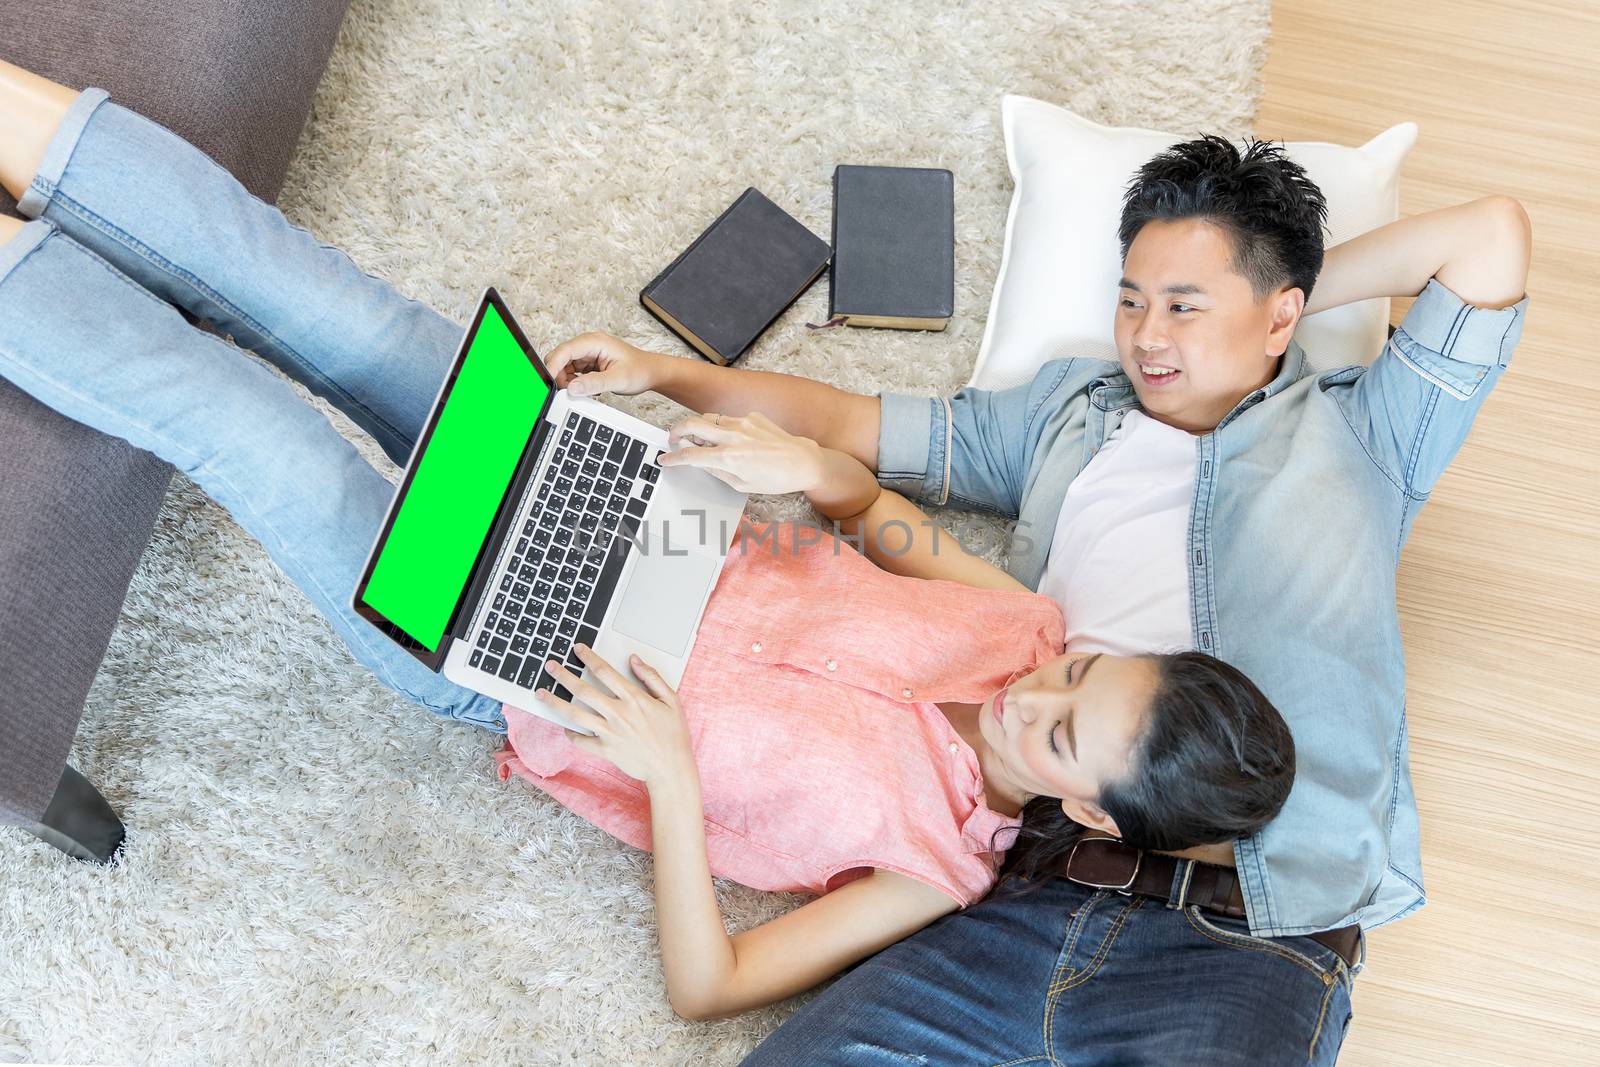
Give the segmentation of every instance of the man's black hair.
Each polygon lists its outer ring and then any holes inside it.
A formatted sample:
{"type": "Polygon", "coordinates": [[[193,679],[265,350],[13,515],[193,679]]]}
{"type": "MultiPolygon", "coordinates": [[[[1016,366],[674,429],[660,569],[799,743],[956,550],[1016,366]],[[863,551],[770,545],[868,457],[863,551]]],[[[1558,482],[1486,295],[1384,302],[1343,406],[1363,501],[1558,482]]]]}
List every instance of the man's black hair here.
{"type": "Polygon", "coordinates": [[[1258,302],[1284,285],[1299,287],[1308,301],[1322,264],[1327,206],[1323,194],[1301,166],[1288,158],[1280,144],[1249,139],[1243,153],[1230,141],[1214,134],[1168,147],[1141,167],[1125,191],[1119,233],[1123,260],[1135,238],[1147,222],[1200,219],[1218,226],[1231,237],[1234,246],[1233,269],[1248,280],[1258,302]]]}

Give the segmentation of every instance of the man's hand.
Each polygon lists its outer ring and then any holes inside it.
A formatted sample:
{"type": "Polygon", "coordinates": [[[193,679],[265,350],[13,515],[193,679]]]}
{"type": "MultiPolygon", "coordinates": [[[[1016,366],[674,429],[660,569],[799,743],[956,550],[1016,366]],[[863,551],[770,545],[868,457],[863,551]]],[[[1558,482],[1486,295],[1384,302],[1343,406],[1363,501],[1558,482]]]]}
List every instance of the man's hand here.
{"type": "Polygon", "coordinates": [[[551,659],[546,665],[553,677],[587,707],[560,700],[547,690],[536,690],[535,697],[541,704],[559,709],[572,722],[592,732],[588,734],[567,730],[566,735],[575,747],[608,760],[624,773],[650,787],[670,786],[686,779],[698,780],[687,728],[677,696],[656,671],[636,655],[630,658],[631,669],[644,686],[629,680],[586,645],[574,645],[579,657],[589,669],[589,682],[551,659]]]}
{"type": "Polygon", "coordinates": [[[607,392],[632,396],[655,388],[657,363],[666,357],[637,348],[603,332],[591,331],[564,342],[551,351],[545,361],[559,388],[565,388],[574,395],[589,396],[607,392]]]}
{"type": "Polygon", "coordinates": [[[823,449],[813,440],[788,433],[764,415],[754,411],[747,416],[732,416],[713,413],[690,417],[676,424],[669,433],[669,443],[677,450],[661,454],[660,465],[699,467],[740,492],[774,495],[813,490],[823,477],[823,449]]]}
{"type": "Polygon", "coordinates": [[[629,395],[651,390],[694,411],[723,413],[725,418],[759,411],[788,431],[851,455],[870,470],[876,470],[880,421],[879,397],[850,393],[819,382],[780,373],[714,365],[698,357],[680,358],[672,355],[641,350],[603,332],[591,331],[560,344],[545,360],[559,387],[568,388],[573,395],[588,396],[606,392],[629,395]]]}

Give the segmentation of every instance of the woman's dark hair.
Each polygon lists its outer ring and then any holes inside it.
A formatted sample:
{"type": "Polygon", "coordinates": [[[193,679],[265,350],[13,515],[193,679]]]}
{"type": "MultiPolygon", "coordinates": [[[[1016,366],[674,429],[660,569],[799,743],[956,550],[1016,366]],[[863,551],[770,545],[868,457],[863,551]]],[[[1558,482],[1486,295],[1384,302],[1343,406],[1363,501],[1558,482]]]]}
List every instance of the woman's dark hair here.
{"type": "MultiPolygon", "coordinates": [[[[1262,829],[1279,811],[1289,795],[1295,768],[1294,738],[1279,712],[1250,679],[1227,663],[1201,652],[1149,656],[1158,669],[1157,690],[1146,713],[1143,731],[1130,754],[1128,770],[1120,779],[1104,784],[1098,803],[1115,821],[1125,843],[1139,848],[1171,851],[1248,836],[1262,829]]],[[[1036,797],[1025,804],[1018,839],[1006,855],[1000,875],[1015,874],[1031,881],[1056,872],[1084,829],[1065,815],[1058,798],[1036,797]]]]}
{"type": "Polygon", "coordinates": [[[1284,284],[1301,288],[1307,300],[1322,266],[1327,205],[1322,193],[1303,168],[1270,142],[1248,140],[1243,155],[1233,143],[1215,134],[1171,146],[1143,165],[1125,190],[1119,233],[1123,260],[1136,236],[1148,222],[1198,218],[1222,228],[1234,243],[1233,269],[1248,280],[1258,302],[1284,284]]]}

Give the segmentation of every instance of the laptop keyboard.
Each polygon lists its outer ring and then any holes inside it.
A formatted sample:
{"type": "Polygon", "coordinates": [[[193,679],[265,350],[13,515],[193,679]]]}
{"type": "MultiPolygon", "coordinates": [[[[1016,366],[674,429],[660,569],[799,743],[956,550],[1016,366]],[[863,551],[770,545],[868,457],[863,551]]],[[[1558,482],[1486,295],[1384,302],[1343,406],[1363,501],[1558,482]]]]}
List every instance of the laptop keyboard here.
{"type": "Polygon", "coordinates": [[[515,534],[514,549],[493,581],[491,609],[475,635],[469,663],[523,689],[550,688],[560,699],[570,699],[570,692],[555,683],[543,664],[553,658],[579,673],[583,668],[572,647],[577,642],[592,647],[633,544],[633,538],[659,476],[659,467],[648,459],[650,445],[574,412],[564,424],[529,513],[515,534]]]}

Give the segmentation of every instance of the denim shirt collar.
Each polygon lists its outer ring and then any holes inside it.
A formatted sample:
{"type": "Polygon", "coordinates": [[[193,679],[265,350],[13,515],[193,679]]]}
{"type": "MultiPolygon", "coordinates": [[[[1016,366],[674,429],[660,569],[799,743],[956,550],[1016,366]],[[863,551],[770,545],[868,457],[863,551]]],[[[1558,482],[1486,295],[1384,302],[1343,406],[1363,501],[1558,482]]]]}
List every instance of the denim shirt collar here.
{"type": "Polygon", "coordinates": [[[1220,430],[1233,420],[1260,402],[1280,393],[1298,381],[1307,373],[1308,365],[1305,353],[1299,344],[1291,339],[1287,348],[1281,357],[1277,373],[1268,384],[1248,394],[1220,421],[1215,429],[1220,430]]]}
{"type": "Polygon", "coordinates": [[[1091,403],[1099,410],[1108,413],[1138,406],[1137,397],[1131,382],[1123,371],[1118,370],[1111,373],[1097,377],[1090,382],[1088,388],[1091,403]]]}

